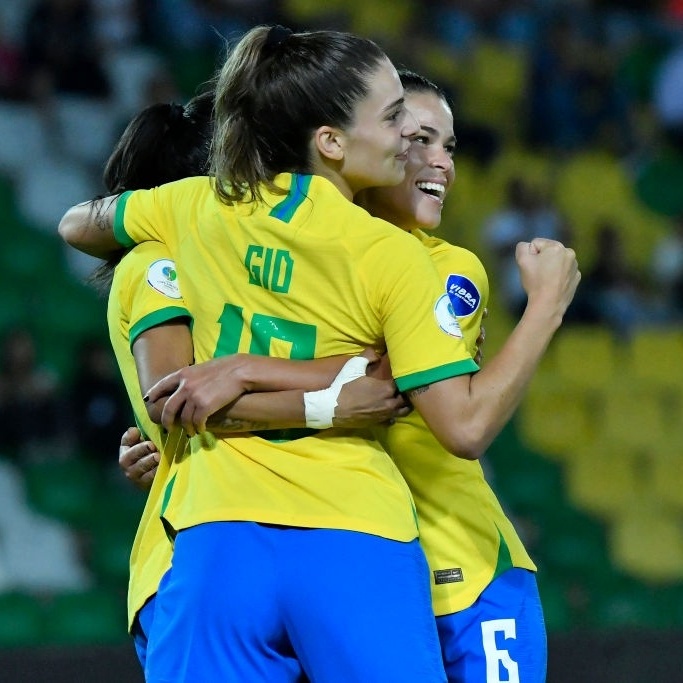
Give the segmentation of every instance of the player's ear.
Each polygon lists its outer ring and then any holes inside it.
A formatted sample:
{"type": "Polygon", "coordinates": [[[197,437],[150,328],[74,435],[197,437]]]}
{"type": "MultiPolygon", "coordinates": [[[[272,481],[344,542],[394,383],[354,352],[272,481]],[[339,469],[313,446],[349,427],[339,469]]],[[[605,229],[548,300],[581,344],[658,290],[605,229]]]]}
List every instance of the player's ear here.
{"type": "Polygon", "coordinates": [[[313,139],[313,143],[321,156],[328,159],[336,161],[341,161],[344,156],[344,135],[340,129],[328,126],[321,126],[314,132],[313,139]]]}

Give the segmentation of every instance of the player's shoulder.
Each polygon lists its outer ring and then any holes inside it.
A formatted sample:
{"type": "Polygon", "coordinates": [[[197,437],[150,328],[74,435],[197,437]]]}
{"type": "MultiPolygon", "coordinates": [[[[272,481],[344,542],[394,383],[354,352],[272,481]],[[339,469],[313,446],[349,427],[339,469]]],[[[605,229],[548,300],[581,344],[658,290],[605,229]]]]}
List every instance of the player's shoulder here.
{"type": "Polygon", "coordinates": [[[417,238],[426,249],[434,256],[438,256],[447,260],[477,269],[484,269],[483,263],[477,254],[469,249],[458,245],[453,244],[442,238],[427,233],[419,229],[411,231],[412,236],[417,238]]]}
{"type": "Polygon", "coordinates": [[[126,253],[117,265],[114,272],[114,283],[120,287],[125,283],[138,279],[144,275],[156,265],[161,269],[175,266],[167,246],[162,243],[149,241],[137,245],[126,253]]]}

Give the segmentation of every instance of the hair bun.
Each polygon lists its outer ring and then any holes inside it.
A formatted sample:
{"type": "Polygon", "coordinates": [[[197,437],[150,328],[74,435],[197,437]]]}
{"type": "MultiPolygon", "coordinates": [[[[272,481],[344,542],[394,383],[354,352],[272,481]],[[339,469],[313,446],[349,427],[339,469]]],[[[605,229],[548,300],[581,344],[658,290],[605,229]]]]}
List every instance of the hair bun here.
{"type": "Polygon", "coordinates": [[[266,54],[272,53],[277,48],[287,41],[293,33],[291,29],[285,27],[280,25],[275,25],[269,30],[264,43],[263,49],[266,54]]]}

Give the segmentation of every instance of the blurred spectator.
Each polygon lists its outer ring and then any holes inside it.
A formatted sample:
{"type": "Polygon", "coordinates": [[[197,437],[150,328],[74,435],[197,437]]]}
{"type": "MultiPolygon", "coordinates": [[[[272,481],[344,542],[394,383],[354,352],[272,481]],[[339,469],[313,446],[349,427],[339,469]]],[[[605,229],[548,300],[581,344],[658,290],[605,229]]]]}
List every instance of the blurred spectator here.
{"type": "Polygon", "coordinates": [[[222,49],[224,39],[233,40],[251,27],[266,22],[271,23],[273,10],[268,0],[168,0],[158,0],[155,9],[155,22],[160,32],[159,38],[170,47],[174,49],[222,49]]]}
{"type": "Polygon", "coordinates": [[[600,324],[610,327],[619,338],[627,340],[638,327],[668,322],[670,316],[660,300],[654,296],[647,278],[628,263],[621,232],[618,226],[608,221],[598,224],[595,234],[596,248],[596,259],[591,269],[584,273],[575,298],[568,311],[565,319],[567,323],[600,324]]]}
{"type": "Polygon", "coordinates": [[[19,47],[12,38],[6,28],[3,15],[0,14],[0,99],[21,99],[25,94],[25,81],[21,51],[19,47]]]}
{"type": "Polygon", "coordinates": [[[571,19],[559,16],[541,33],[542,37],[531,53],[531,73],[529,85],[529,104],[527,128],[527,139],[531,145],[572,151],[593,142],[606,134],[612,134],[610,127],[614,126],[616,115],[612,66],[609,52],[603,49],[596,38],[585,34],[585,23],[573,15],[571,19]]]}
{"type": "Polygon", "coordinates": [[[106,55],[109,51],[127,48],[135,44],[141,38],[142,30],[142,20],[141,3],[137,0],[92,0],[94,38],[99,48],[106,55]]]}
{"type": "Polygon", "coordinates": [[[97,339],[86,339],[82,343],[78,352],[79,363],[71,387],[71,401],[73,413],[73,425],[76,432],[77,445],[83,456],[101,462],[104,466],[118,464],[112,457],[112,444],[119,443],[121,435],[132,420],[129,404],[109,345],[97,339]]]}
{"type": "Polygon", "coordinates": [[[554,207],[546,202],[540,191],[533,187],[522,178],[515,175],[508,182],[506,188],[506,196],[504,205],[489,217],[484,228],[484,242],[494,258],[494,268],[498,278],[498,291],[508,311],[517,318],[522,313],[526,304],[526,294],[522,286],[515,257],[515,245],[520,241],[529,241],[535,237],[554,239],[567,243],[569,239],[567,227],[559,213],[554,207]]]}
{"type": "Polygon", "coordinates": [[[668,54],[659,65],[655,75],[653,93],[653,104],[660,123],[664,130],[669,142],[678,152],[683,153],[683,45],[679,45],[668,54]]]}
{"type": "Polygon", "coordinates": [[[9,454],[19,459],[39,455],[48,450],[63,448],[66,440],[66,406],[56,374],[39,364],[34,338],[27,329],[17,328],[8,332],[3,339],[0,360],[0,422],[3,428],[3,447],[8,449],[9,454]]]}
{"type": "Polygon", "coordinates": [[[664,299],[666,306],[670,309],[672,317],[677,320],[683,320],[683,213],[674,222],[671,232],[658,241],[653,251],[651,270],[654,283],[664,299]]]}
{"type": "Polygon", "coordinates": [[[29,16],[25,29],[23,48],[28,70],[31,94],[39,102],[56,94],[81,95],[98,98],[107,97],[110,92],[110,85],[99,54],[94,28],[92,7],[89,0],[38,0],[29,16]]]}

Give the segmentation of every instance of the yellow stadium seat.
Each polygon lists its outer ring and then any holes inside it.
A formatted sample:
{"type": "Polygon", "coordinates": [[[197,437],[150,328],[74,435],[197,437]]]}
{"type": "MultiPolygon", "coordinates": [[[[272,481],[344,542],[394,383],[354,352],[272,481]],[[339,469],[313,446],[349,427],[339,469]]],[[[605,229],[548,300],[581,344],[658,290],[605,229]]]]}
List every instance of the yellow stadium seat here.
{"type": "Polygon", "coordinates": [[[644,486],[641,476],[636,452],[623,449],[616,450],[607,442],[592,442],[576,448],[574,452],[565,458],[565,483],[570,500],[578,507],[602,518],[607,521],[619,515],[633,504],[634,498],[640,496],[644,486]]]}
{"type": "Polygon", "coordinates": [[[665,511],[656,502],[634,499],[631,504],[615,521],[610,530],[609,537],[609,546],[614,563],[628,574],[651,583],[680,583],[683,579],[683,536],[680,525],[680,518],[665,511]]]}
{"type": "Polygon", "coordinates": [[[561,212],[567,217],[574,233],[574,245],[583,269],[595,260],[595,244],[594,235],[597,224],[604,221],[613,222],[621,231],[628,261],[636,266],[648,265],[652,248],[658,237],[666,232],[669,221],[649,210],[638,199],[633,189],[633,182],[620,160],[607,153],[588,151],[578,153],[558,167],[555,179],[554,200],[561,212]]]}
{"type": "Polygon", "coordinates": [[[463,80],[462,99],[462,112],[468,119],[493,126],[509,140],[516,140],[520,119],[518,112],[525,89],[529,65],[527,53],[523,50],[491,41],[481,40],[476,45],[468,63],[468,68],[463,80]]]}
{"type": "Polygon", "coordinates": [[[592,236],[596,222],[603,220],[617,220],[621,207],[632,201],[633,195],[632,184],[624,169],[616,158],[609,154],[591,151],[576,154],[559,167],[555,180],[555,201],[561,211],[569,220],[575,233],[579,254],[593,260],[593,241],[592,236]]]}
{"type": "Polygon", "coordinates": [[[670,443],[668,449],[663,449],[657,453],[652,453],[649,463],[648,480],[648,494],[653,500],[657,500],[661,505],[678,513],[683,513],[683,438],[679,438],[677,443],[670,443]]]}
{"type": "Polygon", "coordinates": [[[456,153],[455,166],[455,182],[444,205],[441,224],[437,235],[452,243],[473,251],[485,260],[485,246],[482,240],[482,228],[485,221],[499,206],[500,200],[492,191],[487,181],[487,175],[476,162],[456,153]]]}
{"type": "Polygon", "coordinates": [[[347,13],[346,0],[327,0],[323,3],[318,0],[284,0],[283,5],[283,12],[289,17],[304,24],[336,15],[338,13],[347,13]]]}
{"type": "Polygon", "coordinates": [[[415,13],[416,7],[414,0],[353,0],[349,2],[345,3],[350,6],[351,14],[351,30],[355,33],[385,42],[394,42],[405,36],[415,13]]]}
{"type": "Polygon", "coordinates": [[[507,184],[513,178],[521,177],[533,186],[540,189],[544,193],[550,190],[550,180],[554,175],[554,171],[557,163],[547,154],[531,151],[526,148],[511,144],[505,146],[492,163],[486,178],[486,186],[499,205],[503,201],[507,184]]]}
{"type": "Polygon", "coordinates": [[[625,447],[639,449],[643,452],[649,452],[666,446],[668,439],[673,437],[675,432],[673,424],[667,420],[666,403],[665,396],[660,392],[642,383],[636,382],[627,374],[613,380],[606,388],[598,413],[598,437],[613,445],[614,449],[625,447]]]}
{"type": "Polygon", "coordinates": [[[607,328],[595,326],[568,326],[561,329],[551,343],[548,353],[552,356],[558,375],[558,381],[567,382],[577,387],[600,392],[608,386],[617,373],[623,351],[620,345],[616,343],[612,334],[607,328]]]}
{"type": "Polygon", "coordinates": [[[630,343],[627,357],[630,372],[636,379],[641,380],[674,390],[679,397],[683,391],[683,329],[676,327],[672,328],[642,328],[635,331],[630,343]]]}
{"type": "Polygon", "coordinates": [[[551,457],[562,458],[570,456],[576,447],[583,443],[593,440],[596,430],[590,398],[585,392],[573,389],[556,381],[550,382],[540,375],[533,382],[528,394],[519,409],[519,421],[520,435],[528,446],[551,457]]]}

